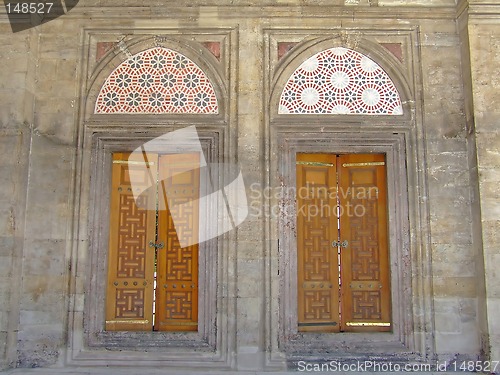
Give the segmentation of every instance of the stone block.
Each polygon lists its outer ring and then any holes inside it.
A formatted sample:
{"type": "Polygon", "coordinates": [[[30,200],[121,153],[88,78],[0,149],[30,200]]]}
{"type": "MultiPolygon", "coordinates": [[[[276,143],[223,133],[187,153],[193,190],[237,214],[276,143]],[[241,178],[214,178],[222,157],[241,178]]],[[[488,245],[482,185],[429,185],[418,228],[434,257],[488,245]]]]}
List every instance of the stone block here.
{"type": "Polygon", "coordinates": [[[436,333],[441,334],[446,334],[461,333],[461,328],[460,319],[457,312],[452,313],[435,313],[435,327],[436,333]]]}
{"type": "Polygon", "coordinates": [[[40,59],[38,65],[37,77],[35,78],[39,81],[49,81],[58,80],[57,71],[57,67],[58,59],[40,59]]]}
{"type": "Polygon", "coordinates": [[[7,276],[7,277],[11,276],[12,268],[11,270],[12,264],[12,257],[10,256],[4,256],[0,255],[0,275],[7,276]]]}
{"type": "MultiPolygon", "coordinates": [[[[67,110],[60,112],[51,112],[50,107],[46,107],[49,112],[42,112],[36,113],[35,118],[37,125],[35,132],[41,136],[46,137],[54,142],[54,143],[59,144],[71,145],[73,143],[76,131],[74,124],[74,113],[67,110]]],[[[68,99],[68,106],[73,105],[73,101],[68,99]]]]}
{"type": "Polygon", "coordinates": [[[435,276],[433,279],[433,289],[435,296],[475,298],[477,294],[475,282],[475,277],[454,277],[435,276]]]}
{"type": "Polygon", "coordinates": [[[436,349],[438,353],[460,353],[461,355],[470,354],[475,355],[480,350],[479,341],[479,336],[475,322],[460,325],[462,330],[458,333],[444,333],[437,331],[435,335],[436,349]]]}
{"type": "Polygon", "coordinates": [[[63,276],[67,270],[66,253],[66,241],[59,239],[31,239],[29,238],[25,240],[24,261],[24,269],[23,271],[25,275],[41,276],[45,275],[52,276],[63,276]]]}
{"type": "Polygon", "coordinates": [[[65,298],[64,294],[67,290],[66,285],[66,278],[61,276],[56,276],[40,275],[30,276],[28,275],[23,278],[22,292],[20,298],[20,306],[22,310],[29,310],[50,311],[54,312],[54,319],[60,321],[62,315],[65,307],[65,298]]]}
{"type": "Polygon", "coordinates": [[[482,222],[482,226],[483,244],[486,249],[488,254],[500,254],[500,246],[498,246],[498,229],[500,226],[500,221],[497,216],[496,220],[484,221],[482,222]]]}
{"type": "Polygon", "coordinates": [[[9,258],[12,256],[15,246],[15,238],[12,236],[0,235],[0,256],[6,257],[9,258]]]}
{"type": "Polygon", "coordinates": [[[426,141],[427,147],[427,151],[428,155],[449,155],[451,158],[456,153],[460,154],[467,151],[467,142],[463,139],[460,138],[454,139],[428,138],[426,141]]]}
{"type": "MultiPolygon", "coordinates": [[[[17,367],[47,367],[56,363],[60,355],[61,335],[59,334],[57,338],[48,332],[47,328],[42,326],[41,332],[32,332],[36,336],[32,338],[29,334],[18,333],[24,338],[19,340],[18,345],[18,350],[17,367]]],[[[41,329],[38,327],[37,331],[41,329]]]]}
{"type": "Polygon", "coordinates": [[[469,211],[465,209],[454,207],[453,202],[448,200],[438,207],[431,207],[431,219],[432,242],[437,243],[472,244],[471,221],[469,215],[469,211]]]}
{"type": "Polygon", "coordinates": [[[448,101],[442,98],[440,94],[436,96],[430,96],[425,100],[432,102],[432,106],[427,106],[425,109],[425,121],[426,134],[433,139],[440,138],[444,140],[455,139],[465,139],[466,131],[466,120],[464,115],[460,113],[454,113],[449,110],[448,105],[448,101]]]}
{"type": "Polygon", "coordinates": [[[5,236],[14,235],[16,226],[16,221],[14,207],[13,205],[3,203],[0,209],[0,235],[5,236]]]}
{"type": "Polygon", "coordinates": [[[26,73],[24,72],[12,72],[7,79],[0,80],[0,90],[8,90],[12,88],[19,89],[25,87],[26,79],[26,73]]]}
{"type": "Polygon", "coordinates": [[[471,247],[470,245],[452,244],[432,244],[432,271],[434,275],[438,275],[456,277],[464,276],[471,277],[475,276],[475,263],[471,247]]]}
{"type": "Polygon", "coordinates": [[[260,259],[250,260],[252,259],[243,259],[239,258],[237,266],[238,271],[237,290],[237,297],[240,298],[253,297],[257,298],[263,294],[264,290],[263,279],[264,281],[263,268],[263,261],[260,259]]]}
{"type": "MultiPolygon", "coordinates": [[[[497,111],[495,107],[491,107],[486,110],[482,112],[476,111],[475,116],[474,122],[475,128],[477,133],[484,135],[488,133],[496,133],[498,137],[499,127],[498,129],[498,124],[500,117],[500,111],[497,111]]],[[[485,105],[493,105],[492,103],[488,103],[485,105]]]]}
{"type": "MultiPolygon", "coordinates": [[[[478,164],[479,168],[490,167],[494,167],[498,172],[500,165],[500,133],[494,133],[490,132],[476,135],[476,140],[478,151],[478,164]]],[[[500,116],[496,123],[497,125],[500,120],[500,116]]]]}
{"type": "Polygon", "coordinates": [[[9,315],[10,313],[7,308],[6,310],[7,305],[2,305],[0,309],[0,331],[8,331],[9,329],[9,315]]]}
{"type": "Polygon", "coordinates": [[[55,314],[51,311],[41,311],[25,310],[21,310],[20,313],[20,325],[24,327],[32,326],[33,325],[42,327],[57,323],[61,320],[60,314],[55,314]]]}
{"type": "MultiPolygon", "coordinates": [[[[486,191],[485,194],[481,194],[481,216],[483,221],[496,221],[500,216],[500,202],[497,196],[489,196],[486,191]]],[[[498,243],[498,238],[494,241],[498,243]]],[[[483,191],[481,188],[481,193],[483,193],[483,191]]],[[[481,182],[480,185],[481,187],[481,182]]]]}
{"type": "Polygon", "coordinates": [[[237,325],[238,333],[237,338],[238,346],[258,346],[261,341],[263,332],[262,331],[263,328],[260,322],[262,318],[262,299],[259,297],[246,297],[244,298],[237,298],[237,325]]]}
{"type": "MultiPolygon", "coordinates": [[[[7,341],[7,339],[8,333],[4,331],[0,330],[0,364],[6,359],[7,341]]],[[[2,370],[2,368],[0,365],[0,370],[2,370]]]]}
{"type": "Polygon", "coordinates": [[[77,66],[77,59],[58,59],[57,62],[56,79],[66,81],[76,81],[78,75],[77,66]]]}
{"type": "MultiPolygon", "coordinates": [[[[456,214],[460,215],[464,214],[468,216],[470,208],[470,187],[459,185],[452,185],[452,183],[444,184],[444,181],[440,183],[439,174],[436,180],[429,177],[429,195],[431,200],[437,202],[431,206],[431,210],[435,212],[439,216],[452,216],[456,214]],[[441,208],[445,209],[442,213],[438,213],[441,208]]],[[[462,178],[467,179],[468,175],[464,173],[462,178]]]]}

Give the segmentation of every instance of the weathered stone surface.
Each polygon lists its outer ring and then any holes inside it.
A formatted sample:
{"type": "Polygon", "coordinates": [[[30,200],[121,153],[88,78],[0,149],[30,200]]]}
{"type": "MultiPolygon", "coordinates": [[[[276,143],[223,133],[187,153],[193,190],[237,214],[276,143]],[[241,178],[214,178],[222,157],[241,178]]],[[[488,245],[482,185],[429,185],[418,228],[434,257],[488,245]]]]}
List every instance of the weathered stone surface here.
{"type": "MultiPolygon", "coordinates": [[[[92,190],[96,177],[88,165],[95,163],[88,150],[98,147],[82,137],[94,122],[107,130],[109,137],[132,137],[134,131],[149,132],[144,123],[159,128],[183,123],[184,119],[156,116],[151,120],[140,115],[95,119],[91,112],[94,92],[106,77],[98,69],[112,70],[116,65],[93,61],[97,41],[116,42],[123,40],[131,48],[154,35],[167,34],[185,50],[198,54],[203,42],[221,41],[221,62],[214,70],[220,75],[227,107],[221,121],[203,116],[200,127],[225,129],[221,159],[237,163],[243,173],[251,206],[248,220],[222,240],[217,260],[217,325],[220,346],[216,354],[186,347],[179,349],[179,359],[194,354],[210,358],[212,368],[255,371],[285,368],[287,352],[281,339],[283,319],[293,321],[292,312],[284,310],[283,296],[293,299],[293,293],[281,293],[285,286],[282,263],[294,247],[282,248],[278,207],[264,207],[280,200],[260,195],[263,187],[277,181],[278,161],[286,163],[275,132],[278,125],[299,135],[312,128],[331,133],[315,140],[332,142],[353,129],[366,138],[367,148],[375,142],[368,137],[387,126],[390,134],[405,134],[402,178],[409,187],[404,232],[408,232],[409,250],[393,264],[393,273],[403,269],[402,281],[414,300],[396,319],[405,319],[405,331],[416,331],[400,358],[407,359],[409,351],[447,359],[455,355],[474,360],[485,353],[493,359],[500,359],[500,280],[500,246],[498,234],[500,211],[500,150],[498,101],[500,84],[497,68],[500,64],[500,29],[494,4],[471,0],[470,19],[457,18],[456,0],[285,0],[247,0],[227,5],[220,1],[158,1],[134,0],[108,1],[82,0],[70,14],[33,30],[12,34],[3,14],[0,29],[2,67],[0,77],[0,367],[43,367],[63,363],[64,348],[69,348],[68,361],[95,361],[84,356],[98,354],[95,366],[133,358],[151,365],[154,357],[140,350],[130,353],[93,348],[90,355],[83,349],[87,340],[85,324],[101,313],[89,308],[95,302],[88,289],[95,276],[90,269],[98,226],[93,226],[88,215],[99,211],[100,191],[92,190]],[[291,117],[275,120],[277,109],[271,103],[273,92],[288,77],[276,76],[298,54],[301,63],[328,36],[331,44],[358,48],[399,74],[392,77],[407,88],[410,111],[403,120],[385,123],[342,117],[311,116],[302,122],[291,117]],[[379,43],[400,44],[404,61],[397,63],[379,43]],[[277,42],[294,42],[294,47],[278,62],[277,42]]],[[[313,338],[303,353],[319,359],[346,354],[312,350],[323,338],[313,338]]],[[[342,346],[362,352],[355,337],[344,333],[342,346]]],[[[157,351],[173,356],[176,349],[171,341],[157,351]]],[[[194,368],[191,360],[181,360],[176,367],[194,368]]],[[[399,240],[403,234],[391,231],[391,240],[399,240]]],[[[204,68],[211,69],[214,58],[206,60],[204,68]]],[[[373,353],[384,346],[372,344],[373,353]]],[[[126,48],[119,57],[126,59],[126,48]]]]}

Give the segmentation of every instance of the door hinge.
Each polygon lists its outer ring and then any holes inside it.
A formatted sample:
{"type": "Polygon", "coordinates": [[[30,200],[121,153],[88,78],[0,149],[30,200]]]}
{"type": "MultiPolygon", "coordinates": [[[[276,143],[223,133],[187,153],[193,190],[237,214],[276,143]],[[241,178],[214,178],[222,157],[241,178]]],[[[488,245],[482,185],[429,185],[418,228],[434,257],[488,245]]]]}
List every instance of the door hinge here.
{"type": "Polygon", "coordinates": [[[343,163],[342,166],[345,167],[357,167],[374,166],[384,166],[385,164],[385,162],[362,162],[360,163],[343,163]]]}
{"type": "Polygon", "coordinates": [[[390,327],[391,325],[391,323],[385,322],[346,322],[346,326],[357,327],[369,326],[378,327],[390,327]]]}
{"type": "Polygon", "coordinates": [[[348,244],[348,241],[346,240],[342,241],[343,242],[339,241],[333,241],[332,243],[332,247],[340,247],[347,248],[348,244]]]}
{"type": "Polygon", "coordinates": [[[302,165],[319,166],[323,166],[332,167],[335,165],[331,163],[318,162],[306,161],[297,161],[296,164],[298,165],[302,165]]]}

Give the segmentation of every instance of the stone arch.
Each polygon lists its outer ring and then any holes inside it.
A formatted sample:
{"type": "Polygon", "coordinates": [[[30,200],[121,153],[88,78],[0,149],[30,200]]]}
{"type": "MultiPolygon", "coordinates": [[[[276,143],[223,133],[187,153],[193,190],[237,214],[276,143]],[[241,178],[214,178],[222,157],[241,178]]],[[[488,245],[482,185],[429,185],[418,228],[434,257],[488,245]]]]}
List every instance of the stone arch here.
{"type": "Polygon", "coordinates": [[[174,50],[164,47],[153,47],[140,52],[130,57],[115,68],[105,81],[100,90],[95,103],[94,114],[117,114],[124,113],[157,114],[163,113],[168,114],[219,114],[219,108],[218,101],[213,84],[206,74],[199,66],[186,56],[174,50]]]}
{"type": "MultiPolygon", "coordinates": [[[[272,285],[268,296],[273,311],[278,311],[277,317],[271,316],[271,325],[276,328],[270,339],[277,353],[284,353],[289,359],[304,358],[303,353],[313,348],[334,355],[344,355],[346,346],[351,348],[350,356],[361,358],[372,352],[387,358],[401,356],[410,351],[423,356],[433,353],[431,323],[427,315],[421,313],[420,306],[430,306],[430,294],[421,294],[413,288],[415,282],[430,288],[430,279],[419,271],[428,259],[429,247],[418,252],[420,236],[425,243],[428,234],[416,219],[420,196],[414,187],[422,176],[421,160],[410,143],[422,126],[415,114],[419,112],[418,92],[415,88],[415,74],[408,65],[415,51],[408,50],[402,62],[381,45],[354,32],[349,31],[335,36],[307,37],[280,60],[273,54],[269,55],[270,80],[268,121],[269,147],[271,177],[270,186],[284,191],[283,197],[271,197],[269,205],[282,208],[283,215],[276,219],[271,216],[270,223],[277,230],[278,241],[270,247],[271,270],[278,268],[278,277],[273,271],[269,275],[272,285]],[[296,234],[297,226],[295,221],[296,163],[298,153],[322,153],[339,154],[362,153],[381,153],[386,155],[389,187],[392,191],[388,194],[389,222],[389,246],[393,326],[392,332],[381,335],[363,334],[343,334],[342,338],[321,334],[303,334],[298,331],[297,282],[296,234]],[[359,111],[352,113],[307,110],[296,114],[278,110],[283,92],[295,72],[306,64],[309,59],[326,51],[338,49],[343,52],[350,51],[357,54],[359,65],[364,56],[366,66],[374,71],[382,70],[399,96],[400,113],[373,113],[359,111]],[[412,274],[412,279],[402,276],[412,274]],[[422,330],[408,327],[424,327],[422,330]]],[[[303,69],[307,81],[314,86],[314,74],[307,75],[307,69],[303,69]]],[[[314,60],[310,71],[315,70],[314,60]]],[[[427,215],[424,207],[421,215],[427,215]]]]}

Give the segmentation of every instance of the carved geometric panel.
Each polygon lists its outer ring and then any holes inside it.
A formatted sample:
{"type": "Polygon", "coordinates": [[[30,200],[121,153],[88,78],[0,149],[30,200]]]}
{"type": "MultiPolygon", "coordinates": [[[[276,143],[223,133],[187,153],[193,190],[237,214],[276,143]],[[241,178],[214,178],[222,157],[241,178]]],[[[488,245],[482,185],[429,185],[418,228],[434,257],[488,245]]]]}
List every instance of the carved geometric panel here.
{"type": "Polygon", "coordinates": [[[193,292],[189,291],[167,291],[165,297],[166,302],[165,305],[165,317],[168,319],[176,319],[191,320],[193,311],[193,292]]]}
{"type": "Polygon", "coordinates": [[[297,235],[298,309],[299,314],[298,321],[300,331],[318,331],[325,330],[325,324],[330,325],[326,328],[329,332],[338,330],[338,266],[337,253],[331,245],[332,241],[337,239],[336,197],[330,188],[335,188],[336,182],[335,155],[325,154],[297,154],[297,221],[298,231],[297,235]]]}
{"type": "Polygon", "coordinates": [[[341,215],[340,220],[340,231],[341,241],[347,241],[349,245],[341,250],[342,306],[342,330],[347,331],[391,331],[390,285],[387,223],[387,193],[385,155],[381,154],[349,154],[339,156],[338,168],[339,184],[339,191],[349,193],[339,195],[340,204],[344,207],[351,206],[351,214],[341,215]]]}
{"type": "Polygon", "coordinates": [[[198,313],[198,253],[199,249],[198,240],[199,218],[200,178],[200,155],[196,153],[160,155],[159,179],[160,183],[159,190],[164,197],[166,207],[160,207],[159,216],[158,237],[160,241],[165,243],[165,248],[158,250],[158,282],[160,289],[157,293],[158,305],[155,326],[156,330],[183,331],[197,331],[198,313]],[[182,248],[180,238],[184,244],[193,244],[182,248]]]}
{"type": "Polygon", "coordinates": [[[336,332],[341,331],[390,331],[390,295],[387,232],[387,211],[385,154],[306,154],[298,153],[296,163],[297,229],[298,331],[336,332]]]}
{"type": "Polygon", "coordinates": [[[332,308],[331,310],[332,300],[331,302],[332,295],[331,291],[304,291],[305,319],[307,321],[330,320],[335,320],[338,318],[332,316],[332,308]]]}
{"type": "Polygon", "coordinates": [[[100,91],[95,106],[95,113],[107,114],[128,113],[191,113],[218,114],[217,100],[214,88],[206,74],[191,60],[185,56],[173,50],[161,47],[156,47],[138,53],[122,63],[107,78],[100,91]]]}
{"type": "Polygon", "coordinates": [[[387,73],[376,63],[368,57],[356,51],[341,47],[336,47],[318,53],[303,62],[295,71],[287,82],[281,94],[278,113],[283,114],[354,114],[377,115],[399,115],[403,114],[400,96],[395,85],[387,73]]]}
{"type": "Polygon", "coordinates": [[[132,331],[141,330],[151,330],[153,298],[153,276],[155,265],[155,255],[147,243],[155,239],[156,225],[156,214],[154,210],[146,210],[148,201],[155,201],[156,191],[153,187],[135,200],[132,191],[130,175],[134,174],[142,176],[136,181],[141,181],[144,188],[150,187],[152,176],[156,175],[157,162],[154,155],[147,154],[151,161],[149,171],[146,173],[137,165],[138,161],[129,161],[130,153],[113,153],[112,166],[109,229],[108,274],[106,312],[106,330],[132,331]]]}
{"type": "Polygon", "coordinates": [[[353,308],[353,312],[352,316],[353,320],[380,320],[382,316],[381,311],[382,306],[381,301],[381,295],[379,291],[352,291],[353,308]]]}
{"type": "MultiPolygon", "coordinates": [[[[363,215],[353,216],[350,221],[351,232],[350,247],[352,253],[351,258],[352,280],[380,280],[380,274],[379,246],[378,237],[379,226],[378,221],[378,205],[376,200],[372,199],[351,199],[351,204],[356,207],[364,207],[363,215]]],[[[359,186],[367,189],[371,186],[359,186]]]]}
{"type": "Polygon", "coordinates": [[[115,318],[144,318],[144,298],[145,292],[144,288],[137,289],[117,288],[116,293],[116,307],[115,318]]]}
{"type": "Polygon", "coordinates": [[[145,272],[147,244],[147,211],[138,207],[147,207],[147,197],[143,196],[139,198],[141,202],[136,203],[133,194],[126,195],[122,194],[120,198],[119,226],[118,243],[117,277],[122,278],[142,278],[146,277],[145,272]]]}

